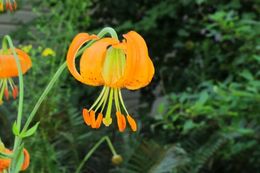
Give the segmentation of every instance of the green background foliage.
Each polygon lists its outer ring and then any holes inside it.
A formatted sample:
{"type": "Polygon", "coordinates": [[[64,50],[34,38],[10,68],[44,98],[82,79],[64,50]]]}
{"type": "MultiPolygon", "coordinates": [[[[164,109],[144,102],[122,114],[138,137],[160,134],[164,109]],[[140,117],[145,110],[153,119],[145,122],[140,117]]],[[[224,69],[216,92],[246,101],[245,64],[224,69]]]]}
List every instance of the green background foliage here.
{"type": "MultiPolygon", "coordinates": [[[[26,172],[54,173],[59,172],[69,173],[75,170],[85,155],[102,136],[107,135],[111,138],[117,150],[124,158],[123,164],[116,166],[111,164],[112,155],[107,146],[103,144],[86,164],[81,172],[101,173],[105,172],[120,173],[226,173],[234,172],[245,173],[257,173],[260,169],[260,70],[260,2],[252,0],[232,0],[228,1],[206,0],[140,0],[136,1],[104,0],[43,0],[39,2],[29,1],[38,17],[33,22],[23,27],[12,35],[23,45],[33,44],[33,48],[29,52],[33,62],[33,67],[25,77],[26,95],[25,115],[29,113],[40,94],[59,66],[64,61],[69,44],[75,35],[80,32],[97,33],[102,27],[109,26],[114,27],[120,36],[130,30],[135,30],[143,36],[147,42],[151,59],[155,63],[156,72],[152,83],[147,87],[141,90],[140,103],[137,114],[140,130],[136,133],[127,132],[122,134],[118,132],[116,127],[104,128],[93,130],[85,126],[81,117],[81,111],[83,107],[89,107],[96,97],[100,88],[93,88],[82,85],[65,72],[41,107],[35,120],[41,122],[37,133],[32,137],[26,140],[26,146],[31,152],[31,166],[26,172]],[[50,47],[56,52],[55,56],[42,57],[42,49],[50,47]]],[[[0,122],[1,136],[7,145],[11,145],[13,137],[9,129],[14,119],[16,102],[12,102],[0,107],[1,118],[0,122]]]]}

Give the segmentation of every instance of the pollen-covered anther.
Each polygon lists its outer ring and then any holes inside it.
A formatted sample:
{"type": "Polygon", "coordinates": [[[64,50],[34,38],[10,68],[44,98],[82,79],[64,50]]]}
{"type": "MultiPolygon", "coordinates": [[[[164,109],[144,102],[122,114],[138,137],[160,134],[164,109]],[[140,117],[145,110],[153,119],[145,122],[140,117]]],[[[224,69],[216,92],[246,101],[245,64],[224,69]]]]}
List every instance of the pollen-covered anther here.
{"type": "Polygon", "coordinates": [[[103,124],[107,127],[111,125],[112,123],[112,118],[110,117],[107,117],[103,118],[103,124]]]}
{"type": "Polygon", "coordinates": [[[124,132],[124,131],[126,127],[126,120],[124,115],[122,115],[118,110],[116,113],[118,127],[120,132],[124,132]]]}
{"type": "Polygon", "coordinates": [[[91,110],[91,111],[86,110],[88,109],[83,109],[83,118],[86,125],[90,126],[95,129],[100,128],[102,122],[103,116],[103,114],[101,113],[98,114],[97,119],[95,116],[95,111],[91,110]]]}
{"type": "Polygon", "coordinates": [[[19,91],[17,86],[14,86],[12,90],[12,94],[14,99],[16,99],[18,95],[19,91]]]}
{"type": "Polygon", "coordinates": [[[90,126],[91,124],[90,116],[88,110],[87,109],[83,109],[82,116],[83,114],[84,123],[85,121],[86,125],[90,126]]]}
{"type": "Polygon", "coordinates": [[[4,90],[4,93],[6,100],[9,100],[9,92],[7,86],[4,90]]]}
{"type": "Polygon", "coordinates": [[[127,115],[127,117],[128,123],[129,123],[132,130],[133,131],[135,131],[133,132],[137,131],[137,124],[135,120],[129,115],[127,115]]]}

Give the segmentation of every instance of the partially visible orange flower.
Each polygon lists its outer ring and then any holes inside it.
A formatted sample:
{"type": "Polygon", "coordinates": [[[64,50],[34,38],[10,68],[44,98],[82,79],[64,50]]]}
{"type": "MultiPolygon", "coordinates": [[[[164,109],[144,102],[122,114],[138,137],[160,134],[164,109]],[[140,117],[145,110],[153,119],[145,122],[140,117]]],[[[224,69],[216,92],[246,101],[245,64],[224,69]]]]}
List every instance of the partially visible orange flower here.
{"type": "MultiPolygon", "coordinates": [[[[12,77],[17,77],[18,75],[18,70],[14,55],[13,56],[10,50],[3,51],[5,50],[0,50],[0,104],[3,103],[3,99],[2,101],[4,94],[7,101],[9,98],[9,89],[11,89],[13,98],[15,99],[18,95],[18,87],[17,87],[12,79],[12,77]]],[[[31,68],[32,64],[30,57],[24,52],[23,51],[19,49],[15,49],[19,59],[21,66],[23,74],[25,73],[31,68]]]]}
{"type": "MultiPolygon", "coordinates": [[[[23,152],[24,156],[24,160],[22,166],[20,170],[22,171],[26,170],[29,166],[30,162],[30,155],[26,149],[24,149],[23,152]]],[[[11,163],[11,159],[9,158],[4,158],[6,159],[0,158],[0,173],[1,173],[5,170],[8,169],[11,163]]],[[[8,149],[4,149],[4,151],[2,151],[3,153],[8,154],[12,154],[12,151],[8,149]]]]}
{"type": "Polygon", "coordinates": [[[135,90],[147,86],[152,80],[154,73],[154,66],[148,54],[147,46],[145,41],[139,34],[134,31],[130,31],[122,37],[126,38],[121,42],[114,38],[109,38],[109,37],[98,39],[96,35],[90,35],[86,33],[81,33],[76,36],[70,45],[67,56],[67,62],[68,68],[72,75],[79,81],[85,84],[93,86],[104,86],[101,93],[90,109],[83,109],[83,116],[85,123],[93,128],[99,128],[102,121],[105,126],[109,126],[112,122],[111,114],[113,105],[113,102],[116,109],[117,124],[120,132],[124,131],[126,127],[126,119],[130,125],[130,126],[133,131],[137,131],[137,123],[128,112],[124,103],[121,92],[121,88],[126,88],[131,90],[135,90]],[[80,72],[77,71],[75,63],[76,54],[83,45],[90,40],[96,40],[93,44],[84,51],[80,60],[80,72]],[[104,118],[103,116],[103,112],[106,106],[106,113],[104,118]],[[97,110],[99,112],[97,116],[96,115],[97,110]]]}
{"type": "Polygon", "coordinates": [[[8,10],[12,12],[15,10],[16,10],[17,6],[17,4],[15,0],[0,0],[0,10],[1,12],[4,11],[4,6],[6,9],[7,10],[8,10]]]}

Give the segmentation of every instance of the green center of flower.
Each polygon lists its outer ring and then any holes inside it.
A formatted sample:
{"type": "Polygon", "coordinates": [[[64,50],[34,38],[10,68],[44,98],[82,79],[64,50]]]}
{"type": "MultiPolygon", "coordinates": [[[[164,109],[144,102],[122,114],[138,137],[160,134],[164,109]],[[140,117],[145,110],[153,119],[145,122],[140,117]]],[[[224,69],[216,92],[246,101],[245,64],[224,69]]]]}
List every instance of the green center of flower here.
{"type": "Polygon", "coordinates": [[[116,87],[117,82],[121,79],[124,73],[125,69],[126,61],[126,57],[124,51],[121,49],[110,47],[107,51],[103,66],[102,74],[104,81],[107,85],[108,86],[112,87],[116,87]]]}

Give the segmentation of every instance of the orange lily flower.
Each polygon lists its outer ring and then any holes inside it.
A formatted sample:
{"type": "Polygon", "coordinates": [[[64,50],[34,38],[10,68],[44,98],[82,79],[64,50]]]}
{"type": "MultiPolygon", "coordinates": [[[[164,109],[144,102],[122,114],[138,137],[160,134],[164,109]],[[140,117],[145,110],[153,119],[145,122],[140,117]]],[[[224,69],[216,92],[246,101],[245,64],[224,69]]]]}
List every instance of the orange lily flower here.
{"type": "Polygon", "coordinates": [[[4,11],[4,3],[5,5],[6,10],[8,10],[12,12],[12,11],[16,10],[17,6],[17,4],[15,0],[0,0],[0,11],[4,11]]]}
{"type": "MultiPolygon", "coordinates": [[[[21,170],[22,171],[26,170],[29,166],[30,162],[30,156],[27,150],[25,148],[23,151],[24,157],[24,161],[22,165],[21,170]]],[[[6,159],[0,158],[0,173],[1,173],[5,170],[8,169],[11,163],[11,159],[9,158],[4,158],[6,159]]],[[[5,148],[3,152],[6,154],[12,154],[12,151],[8,149],[5,148]]]]}
{"type": "MultiPolygon", "coordinates": [[[[18,75],[18,70],[15,59],[14,54],[13,56],[10,50],[0,50],[0,105],[3,103],[2,98],[3,100],[3,95],[5,95],[5,97],[8,101],[9,97],[9,86],[11,89],[14,100],[18,95],[18,87],[17,87],[12,79],[12,77],[17,77],[18,75]]],[[[32,64],[30,57],[24,52],[23,51],[19,49],[15,49],[16,52],[20,61],[21,66],[23,74],[25,73],[31,68],[32,64]]]]}
{"type": "Polygon", "coordinates": [[[137,131],[137,126],[136,122],[128,112],[124,103],[121,92],[121,88],[126,88],[131,90],[135,90],[147,86],[151,81],[154,74],[154,66],[148,54],[147,46],[145,41],[139,34],[134,31],[131,31],[123,35],[125,39],[121,42],[114,38],[107,37],[99,39],[96,35],[90,35],[86,33],[80,33],[74,38],[69,48],[67,56],[67,62],[68,68],[72,75],[79,81],[85,84],[93,86],[104,86],[99,96],[90,109],[83,109],[83,116],[85,123],[93,128],[99,128],[102,122],[105,126],[109,126],[112,122],[111,114],[113,101],[116,109],[117,124],[120,132],[124,131],[126,127],[126,119],[130,125],[130,126],[133,131],[137,131]],[[76,54],[83,45],[90,40],[95,40],[95,42],[89,47],[85,49],[80,60],[80,72],[77,71],[75,63],[76,54]],[[107,107],[105,117],[103,117],[103,112],[105,107],[107,107]],[[96,111],[100,111],[99,112],[96,118],[96,111]],[[125,116],[122,111],[126,112],[126,118],[125,116]]]}

